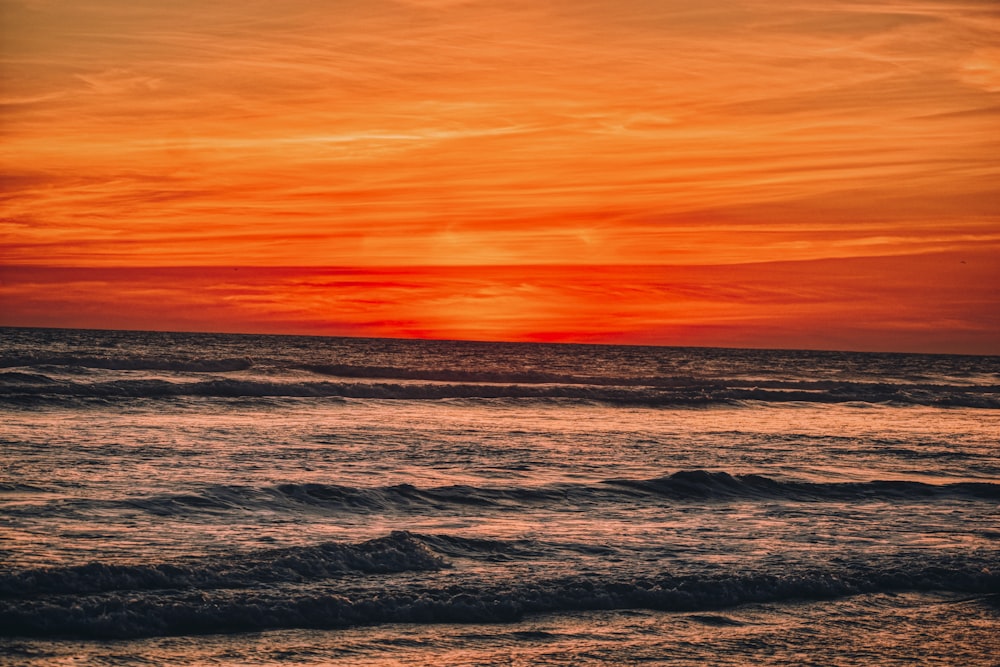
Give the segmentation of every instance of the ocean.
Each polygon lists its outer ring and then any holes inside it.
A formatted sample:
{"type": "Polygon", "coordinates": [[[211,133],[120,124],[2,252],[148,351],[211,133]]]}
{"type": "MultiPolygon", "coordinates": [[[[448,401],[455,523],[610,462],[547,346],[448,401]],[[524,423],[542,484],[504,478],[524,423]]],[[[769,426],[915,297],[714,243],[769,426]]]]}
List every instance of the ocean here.
{"type": "Polygon", "coordinates": [[[0,328],[0,665],[746,665],[996,665],[1000,648],[1000,357],[581,345],[529,344],[0,328]]]}

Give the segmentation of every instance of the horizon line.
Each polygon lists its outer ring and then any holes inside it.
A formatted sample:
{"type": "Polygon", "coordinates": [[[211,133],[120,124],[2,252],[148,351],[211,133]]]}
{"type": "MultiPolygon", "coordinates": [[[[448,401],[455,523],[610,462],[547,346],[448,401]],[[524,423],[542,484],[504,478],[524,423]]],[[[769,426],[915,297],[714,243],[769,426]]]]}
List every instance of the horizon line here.
{"type": "Polygon", "coordinates": [[[995,358],[1000,354],[896,351],[853,349],[758,347],[750,346],[745,347],[710,345],[667,345],[624,343],[604,343],[565,341],[495,340],[453,338],[331,335],[310,333],[274,333],[247,331],[174,330],[170,329],[131,329],[13,325],[0,323],[0,329],[14,329],[44,331],[116,332],[127,333],[199,335],[334,339],[399,341],[404,342],[426,342],[507,345],[533,345],[644,348],[716,350],[739,350],[769,352],[795,352],[844,354],[969,357],[995,358]]]}

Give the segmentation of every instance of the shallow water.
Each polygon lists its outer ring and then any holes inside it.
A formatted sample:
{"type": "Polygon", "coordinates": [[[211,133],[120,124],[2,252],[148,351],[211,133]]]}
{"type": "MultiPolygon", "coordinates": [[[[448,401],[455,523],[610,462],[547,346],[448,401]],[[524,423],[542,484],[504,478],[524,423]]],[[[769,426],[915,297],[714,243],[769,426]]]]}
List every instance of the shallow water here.
{"type": "Polygon", "coordinates": [[[356,664],[621,664],[652,661],[664,664],[903,664],[919,649],[925,664],[965,664],[995,642],[1000,572],[1000,358],[983,357],[467,343],[7,329],[0,344],[0,537],[0,647],[12,664],[163,663],[271,664],[283,661],[356,664]]]}

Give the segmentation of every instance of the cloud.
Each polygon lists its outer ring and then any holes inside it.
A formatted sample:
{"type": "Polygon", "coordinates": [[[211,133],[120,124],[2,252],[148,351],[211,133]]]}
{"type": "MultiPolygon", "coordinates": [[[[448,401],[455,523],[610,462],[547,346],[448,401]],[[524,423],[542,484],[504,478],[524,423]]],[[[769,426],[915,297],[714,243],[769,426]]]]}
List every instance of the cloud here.
{"type": "Polygon", "coordinates": [[[0,299],[10,306],[0,314],[0,324],[273,332],[347,335],[659,344],[933,351],[998,353],[995,331],[1000,324],[1000,276],[993,250],[974,253],[940,253],[923,257],[921,273],[914,273],[904,257],[860,258],[709,267],[673,266],[574,266],[365,268],[167,267],[106,268],[4,267],[0,270],[0,299]],[[923,293],[919,301],[907,297],[916,289],[923,293]]]}
{"type": "MultiPolygon", "coordinates": [[[[197,265],[377,267],[543,265],[731,267],[789,261],[899,257],[916,273],[930,254],[995,249],[1000,213],[996,98],[1000,25],[990,2],[726,2],[693,4],[685,0],[438,2],[354,2],[144,3],[87,0],[79,3],[11,5],[13,29],[0,52],[5,87],[0,103],[4,171],[17,174],[0,198],[0,238],[6,263],[94,267],[197,265]]],[[[547,281],[535,291],[471,292],[477,300],[447,302],[457,310],[493,302],[498,312],[559,313],[566,288],[547,281]]],[[[793,279],[823,292],[831,279],[820,272],[793,279]]],[[[437,330],[415,310],[403,318],[419,331],[437,330]]],[[[752,301],[771,289],[754,282],[742,298],[752,301]]],[[[926,291],[914,286],[901,300],[918,303],[926,291]]],[[[362,306],[337,299],[326,312],[362,306]]],[[[732,292],[713,279],[721,299],[732,292]]],[[[568,320],[544,331],[568,331],[568,320]]]]}
{"type": "Polygon", "coordinates": [[[84,82],[96,93],[108,95],[114,95],[139,91],[153,91],[160,87],[161,83],[160,79],[148,76],[139,75],[126,69],[114,68],[99,72],[86,74],[75,74],[76,78],[84,82]]]}
{"type": "Polygon", "coordinates": [[[1000,48],[981,48],[975,50],[961,65],[959,72],[959,77],[963,82],[980,88],[990,93],[1000,92],[1000,48]]]}

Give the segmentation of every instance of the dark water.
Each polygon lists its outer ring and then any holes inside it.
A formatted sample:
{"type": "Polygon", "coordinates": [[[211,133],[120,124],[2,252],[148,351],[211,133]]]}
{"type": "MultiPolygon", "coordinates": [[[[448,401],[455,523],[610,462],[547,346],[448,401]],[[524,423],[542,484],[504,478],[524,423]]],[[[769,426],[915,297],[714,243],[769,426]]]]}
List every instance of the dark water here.
{"type": "Polygon", "coordinates": [[[0,660],[15,664],[273,664],[287,662],[321,664],[913,664],[994,664],[1000,588],[1000,358],[950,356],[337,339],[254,336],[0,329],[0,660]]]}

